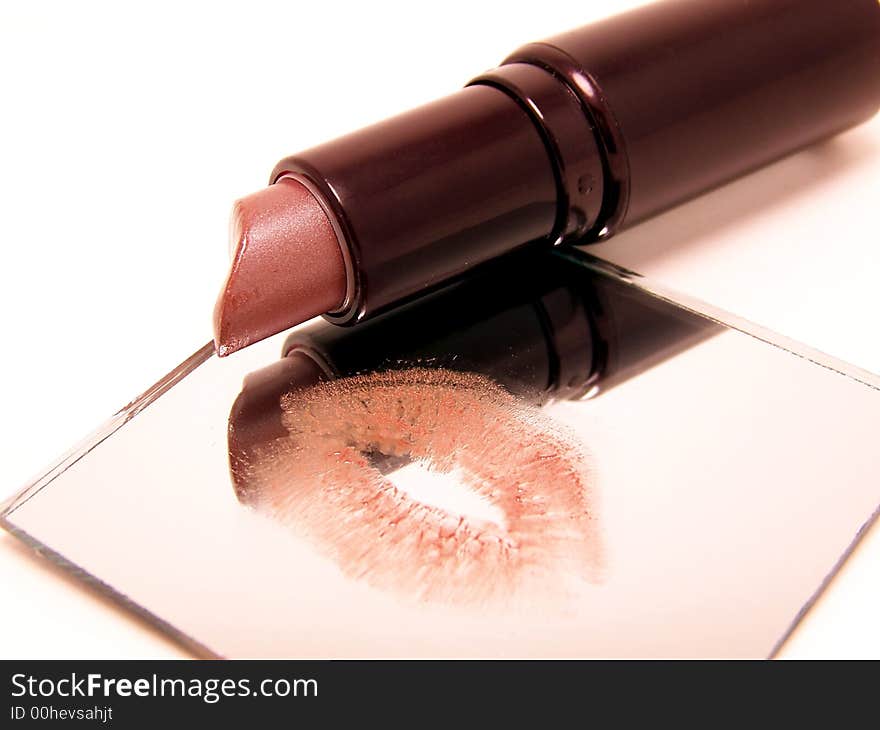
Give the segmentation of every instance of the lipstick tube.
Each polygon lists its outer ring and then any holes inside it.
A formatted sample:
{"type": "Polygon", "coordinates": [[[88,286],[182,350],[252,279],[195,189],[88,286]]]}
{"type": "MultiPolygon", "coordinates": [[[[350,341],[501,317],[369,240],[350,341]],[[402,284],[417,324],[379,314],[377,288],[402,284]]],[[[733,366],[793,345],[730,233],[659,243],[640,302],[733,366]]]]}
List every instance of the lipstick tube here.
{"type": "Polygon", "coordinates": [[[665,0],[519,49],[497,68],[475,78],[461,92],[280,161],[271,174],[270,184],[292,179],[309,189],[335,230],[345,269],[345,283],[321,282],[323,288],[338,286],[337,307],[324,315],[333,323],[351,324],[416,297],[484,262],[524,246],[594,242],[810,144],[869,119],[880,105],[880,7],[877,0],[665,0]]]}

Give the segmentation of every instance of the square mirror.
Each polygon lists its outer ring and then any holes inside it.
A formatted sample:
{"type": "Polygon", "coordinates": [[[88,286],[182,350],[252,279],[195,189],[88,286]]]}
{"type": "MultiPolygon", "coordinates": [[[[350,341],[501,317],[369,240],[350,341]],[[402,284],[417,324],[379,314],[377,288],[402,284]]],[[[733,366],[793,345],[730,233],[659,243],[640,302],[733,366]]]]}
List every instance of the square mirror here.
{"type": "Polygon", "coordinates": [[[160,627],[199,656],[236,657],[760,657],[773,655],[834,571],[880,503],[876,449],[880,402],[877,379],[576,251],[511,258],[406,306],[350,328],[314,321],[220,360],[207,344],[130,404],[4,508],[2,524],[15,535],[160,627]]]}

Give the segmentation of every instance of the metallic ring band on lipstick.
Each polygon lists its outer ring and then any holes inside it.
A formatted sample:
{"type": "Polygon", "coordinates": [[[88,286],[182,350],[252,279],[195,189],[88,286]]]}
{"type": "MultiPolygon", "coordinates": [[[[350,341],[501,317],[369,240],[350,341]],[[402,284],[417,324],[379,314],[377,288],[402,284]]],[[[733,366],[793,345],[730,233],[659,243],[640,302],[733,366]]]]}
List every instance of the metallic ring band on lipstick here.
{"type": "Polygon", "coordinates": [[[490,260],[527,245],[597,241],[777,159],[869,119],[880,105],[880,4],[873,0],[664,0],[519,49],[499,66],[450,96],[280,161],[270,177],[271,184],[293,177],[311,191],[309,198],[289,191],[309,223],[297,226],[293,210],[289,226],[264,225],[277,201],[270,188],[239,202],[243,218],[262,225],[253,257],[247,250],[248,230],[242,226],[233,266],[215,313],[215,340],[222,355],[320,314],[336,324],[351,324],[420,296],[490,260]],[[347,265],[337,262],[340,241],[328,232],[341,230],[347,265]],[[291,232],[309,238],[308,248],[288,241],[291,232]],[[280,271],[278,281],[259,280],[280,271]]]}

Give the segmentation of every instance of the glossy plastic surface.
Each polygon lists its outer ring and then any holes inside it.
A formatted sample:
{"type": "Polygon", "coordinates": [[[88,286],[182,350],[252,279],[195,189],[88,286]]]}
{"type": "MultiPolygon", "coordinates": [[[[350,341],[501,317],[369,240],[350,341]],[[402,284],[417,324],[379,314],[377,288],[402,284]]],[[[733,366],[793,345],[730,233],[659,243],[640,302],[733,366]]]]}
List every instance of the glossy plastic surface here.
{"type": "Polygon", "coordinates": [[[593,116],[609,155],[609,175],[620,190],[615,212],[606,224],[610,231],[633,224],[801,148],[869,119],[880,105],[880,4],[871,0],[663,0],[517,50],[505,63],[532,63],[554,72],[576,91],[593,116]]]}

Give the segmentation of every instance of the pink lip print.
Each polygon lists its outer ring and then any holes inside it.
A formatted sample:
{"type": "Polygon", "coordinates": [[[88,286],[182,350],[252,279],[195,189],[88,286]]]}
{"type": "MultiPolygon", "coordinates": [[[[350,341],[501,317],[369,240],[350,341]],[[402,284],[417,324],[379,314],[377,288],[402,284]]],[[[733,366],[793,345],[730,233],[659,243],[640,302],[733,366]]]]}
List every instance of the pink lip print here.
{"type": "Polygon", "coordinates": [[[588,461],[579,443],[534,408],[524,405],[484,376],[433,369],[414,369],[377,373],[315,384],[282,396],[283,422],[289,437],[276,440],[250,463],[246,500],[310,539],[351,578],[361,579],[378,588],[423,600],[457,603],[483,602],[546,591],[568,579],[597,580],[600,560],[599,541],[588,461]],[[377,453],[382,459],[415,462],[443,479],[458,482],[495,514],[477,516],[414,498],[377,467],[377,453]]]}

